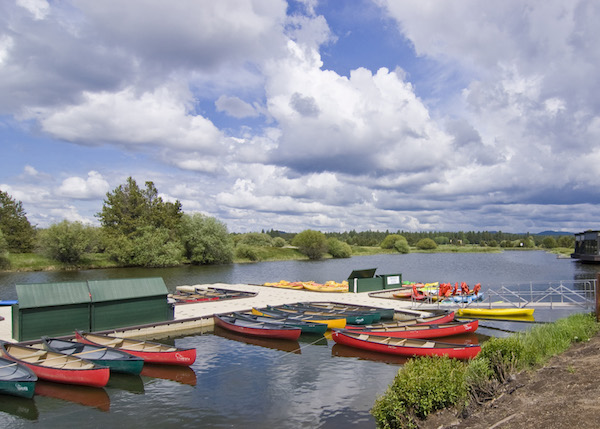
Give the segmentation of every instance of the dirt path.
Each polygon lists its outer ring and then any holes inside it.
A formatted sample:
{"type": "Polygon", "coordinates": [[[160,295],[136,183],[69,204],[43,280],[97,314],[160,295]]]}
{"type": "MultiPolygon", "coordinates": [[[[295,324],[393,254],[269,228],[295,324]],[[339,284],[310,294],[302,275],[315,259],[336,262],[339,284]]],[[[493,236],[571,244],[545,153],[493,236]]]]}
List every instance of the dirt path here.
{"type": "Polygon", "coordinates": [[[600,335],[597,335],[587,342],[574,344],[568,351],[551,359],[545,367],[535,372],[518,374],[508,387],[508,391],[495,400],[478,408],[468,417],[464,419],[457,418],[455,414],[447,411],[430,417],[420,427],[424,429],[458,428],[463,429],[506,429],[510,428],[529,429],[555,429],[600,428],[600,335]]]}

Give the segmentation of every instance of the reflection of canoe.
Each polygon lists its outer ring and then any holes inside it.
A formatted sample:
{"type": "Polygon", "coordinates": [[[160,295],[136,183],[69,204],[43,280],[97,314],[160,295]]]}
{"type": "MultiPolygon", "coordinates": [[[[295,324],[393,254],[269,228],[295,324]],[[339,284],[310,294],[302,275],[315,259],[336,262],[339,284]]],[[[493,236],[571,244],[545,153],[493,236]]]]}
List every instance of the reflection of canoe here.
{"type": "MultiPolygon", "coordinates": [[[[107,389],[114,389],[126,391],[135,394],[144,394],[145,392],[143,379],[138,375],[119,373],[111,373],[110,379],[105,387],[107,389]]],[[[144,367],[149,365],[151,364],[144,364],[144,367]]],[[[178,368],[188,368],[186,367],[180,367],[178,368]]]]}
{"type": "Polygon", "coordinates": [[[53,338],[42,337],[42,345],[48,350],[69,355],[74,356],[91,361],[97,364],[109,367],[112,372],[117,372],[131,374],[140,374],[144,363],[144,359],[119,350],[71,341],[53,338]]]}
{"type": "Polygon", "coordinates": [[[252,337],[236,333],[237,332],[230,331],[219,326],[215,326],[214,330],[214,334],[221,337],[236,341],[258,346],[282,351],[290,353],[301,354],[301,347],[298,341],[295,341],[280,339],[256,337],[252,337]]]}
{"type": "Polygon", "coordinates": [[[5,395],[0,398],[0,413],[4,413],[12,415],[19,418],[34,421],[39,419],[39,413],[34,399],[5,395]]]}
{"type": "Polygon", "coordinates": [[[346,325],[346,318],[339,316],[315,316],[303,314],[298,314],[287,312],[278,311],[277,309],[270,308],[266,309],[260,308],[261,309],[252,308],[252,314],[279,318],[284,317],[289,319],[306,321],[307,322],[321,323],[326,324],[329,329],[338,328],[344,328],[346,325]]]}
{"type": "Polygon", "coordinates": [[[363,334],[359,331],[335,330],[332,335],[334,341],[341,344],[362,349],[376,352],[392,354],[404,356],[441,356],[447,355],[451,358],[462,359],[467,359],[475,357],[482,348],[478,345],[459,345],[428,340],[385,337],[363,334]]]}
{"type": "Polygon", "coordinates": [[[347,324],[346,329],[379,329],[422,324],[438,324],[449,323],[453,321],[455,316],[454,312],[449,312],[447,313],[442,313],[438,315],[414,318],[405,320],[396,320],[361,326],[359,325],[353,326],[347,324]]]}
{"type": "Polygon", "coordinates": [[[196,374],[193,369],[187,366],[164,365],[148,364],[144,364],[141,375],[147,377],[157,378],[174,381],[186,385],[195,386],[197,382],[196,374]]]}
{"type": "Polygon", "coordinates": [[[301,334],[301,329],[297,327],[293,327],[288,325],[280,325],[272,323],[262,322],[241,318],[231,315],[214,315],[214,321],[216,325],[234,332],[247,335],[268,338],[273,338],[293,340],[297,340],[301,334]]]}
{"type": "Polygon", "coordinates": [[[466,332],[475,332],[478,327],[478,320],[466,322],[455,322],[444,324],[427,324],[380,328],[357,330],[352,331],[370,335],[374,335],[386,337],[405,338],[418,338],[422,339],[431,338],[439,338],[462,334],[466,332]]]}
{"type": "Polygon", "coordinates": [[[34,394],[35,385],[38,378],[29,368],[14,361],[4,358],[0,358],[0,393],[26,398],[32,398],[34,394]]]}
{"type": "Polygon", "coordinates": [[[78,385],[69,385],[39,380],[35,390],[36,395],[46,396],[72,402],[86,406],[93,407],[103,411],[110,411],[110,398],[106,391],[102,388],[78,385]]]}
{"type": "Polygon", "coordinates": [[[278,318],[274,317],[256,315],[249,313],[245,313],[235,312],[234,315],[242,319],[246,319],[258,322],[269,323],[293,327],[301,329],[302,334],[323,334],[327,329],[327,325],[320,323],[312,323],[299,320],[295,320],[283,317],[278,318]]]}
{"type": "Polygon", "coordinates": [[[76,337],[77,341],[103,347],[109,347],[124,351],[135,356],[141,357],[145,362],[174,365],[189,365],[193,364],[196,358],[196,348],[180,348],[164,344],[148,341],[125,338],[121,338],[99,334],[85,333],[80,331],[76,331],[76,337]]]}
{"type": "Polygon", "coordinates": [[[5,342],[0,342],[0,350],[3,355],[9,359],[20,363],[26,366],[34,372],[38,378],[54,382],[84,385],[97,387],[101,387],[105,386],[109,378],[110,374],[108,367],[98,365],[92,362],[76,357],[54,352],[5,342]]]}
{"type": "Polygon", "coordinates": [[[520,308],[464,308],[458,310],[458,315],[479,316],[501,316],[505,317],[518,316],[532,316],[534,312],[534,309],[520,308]]]}
{"type": "Polygon", "coordinates": [[[380,353],[336,343],[332,347],[332,356],[335,356],[349,358],[357,358],[360,360],[365,360],[383,362],[385,363],[403,365],[411,358],[404,356],[380,353]]]}

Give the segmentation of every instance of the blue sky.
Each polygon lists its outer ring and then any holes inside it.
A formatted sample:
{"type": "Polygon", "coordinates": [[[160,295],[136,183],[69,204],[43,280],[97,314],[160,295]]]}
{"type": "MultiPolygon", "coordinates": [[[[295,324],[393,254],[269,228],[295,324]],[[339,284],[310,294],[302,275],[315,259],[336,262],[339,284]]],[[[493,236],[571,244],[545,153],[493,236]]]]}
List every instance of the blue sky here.
{"type": "Polygon", "coordinates": [[[180,200],[185,213],[201,213],[221,219],[233,233],[275,229],[296,232],[309,228],[323,231],[376,230],[438,231],[499,230],[508,232],[577,231],[600,228],[600,106],[598,102],[600,51],[600,5],[597,1],[526,0],[486,1],[368,0],[222,0],[218,2],[145,0],[8,0],[0,3],[0,188],[22,203],[31,222],[41,228],[65,220],[96,224],[105,196],[131,176],[141,185],[152,180],[165,201],[180,200]]]}

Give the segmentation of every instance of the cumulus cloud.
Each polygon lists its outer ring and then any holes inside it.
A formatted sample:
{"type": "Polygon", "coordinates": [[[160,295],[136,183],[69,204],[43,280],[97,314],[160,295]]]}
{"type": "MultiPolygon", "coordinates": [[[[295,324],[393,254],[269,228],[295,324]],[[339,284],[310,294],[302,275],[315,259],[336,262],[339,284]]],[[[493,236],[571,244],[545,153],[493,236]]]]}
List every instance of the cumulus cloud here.
{"type": "Polygon", "coordinates": [[[64,180],[58,189],[58,194],[62,196],[77,199],[91,199],[104,197],[110,188],[108,182],[103,178],[101,174],[95,171],[89,171],[87,178],[75,177],[70,177],[64,180]]]}
{"type": "Polygon", "coordinates": [[[218,111],[224,112],[233,117],[238,118],[254,117],[258,116],[258,112],[256,110],[253,106],[237,97],[227,96],[223,95],[216,100],[215,105],[218,111]]]}

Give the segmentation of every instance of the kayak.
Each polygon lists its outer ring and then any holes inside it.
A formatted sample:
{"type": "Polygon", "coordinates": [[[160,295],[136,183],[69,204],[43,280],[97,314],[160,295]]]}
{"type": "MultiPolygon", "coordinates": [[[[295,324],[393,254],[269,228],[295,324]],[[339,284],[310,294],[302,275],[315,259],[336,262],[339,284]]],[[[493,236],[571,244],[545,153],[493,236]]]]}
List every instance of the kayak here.
{"type": "Polygon", "coordinates": [[[534,309],[520,308],[464,308],[462,309],[458,309],[458,315],[471,316],[502,316],[506,317],[515,316],[530,316],[534,314],[534,309]]]}

